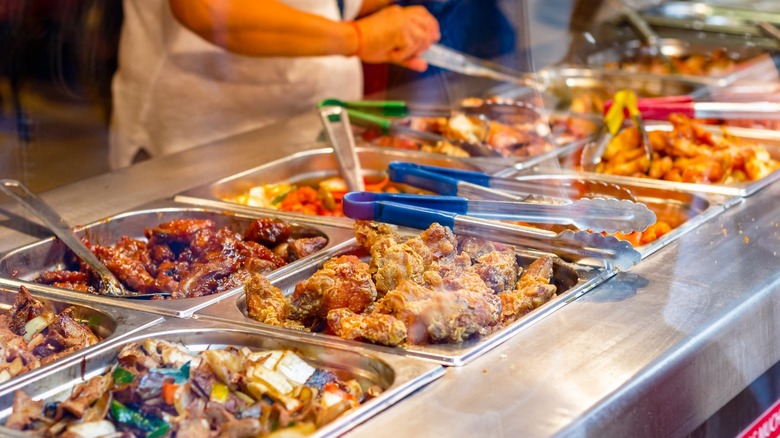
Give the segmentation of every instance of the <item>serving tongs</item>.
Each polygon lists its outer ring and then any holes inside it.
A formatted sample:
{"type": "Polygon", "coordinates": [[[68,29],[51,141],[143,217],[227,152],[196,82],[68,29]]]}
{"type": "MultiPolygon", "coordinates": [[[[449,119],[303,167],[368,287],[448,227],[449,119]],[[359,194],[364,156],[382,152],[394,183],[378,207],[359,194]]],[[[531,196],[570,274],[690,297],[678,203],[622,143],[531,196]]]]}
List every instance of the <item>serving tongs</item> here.
{"type": "MultiPolygon", "coordinates": [[[[692,96],[685,95],[681,96],[674,96],[651,98],[637,98],[637,107],[644,120],[667,120],[671,114],[680,113],[692,118],[699,119],[750,120],[780,120],[780,103],[776,102],[696,102],[692,96]]],[[[611,108],[612,102],[607,101],[604,108],[611,108]]]]}
{"type": "Polygon", "coordinates": [[[353,123],[358,126],[369,128],[378,128],[382,134],[388,134],[419,141],[435,143],[446,142],[459,147],[466,151],[471,157],[503,157],[498,151],[490,147],[485,141],[489,128],[489,121],[485,118],[479,118],[483,125],[480,130],[485,133],[483,137],[472,141],[461,139],[449,138],[436,133],[418,130],[404,125],[402,119],[396,119],[403,114],[407,114],[408,109],[402,101],[380,101],[373,103],[369,101],[343,101],[335,99],[327,99],[320,102],[318,106],[322,108],[330,106],[336,106],[343,107],[353,123]]]}
{"type": "Polygon", "coordinates": [[[349,191],[361,191],[365,190],[361,167],[357,154],[349,117],[345,109],[339,106],[325,106],[320,108],[320,116],[326,135],[335,153],[340,170],[340,174],[344,179],[347,187],[349,191]]]}
{"type": "Polygon", "coordinates": [[[640,134],[640,146],[644,149],[645,161],[645,170],[648,170],[652,159],[652,150],[641,112],[638,107],[638,100],[636,95],[633,91],[624,89],[617,92],[612,100],[612,104],[606,112],[601,130],[595,140],[586,144],[580,157],[582,169],[589,172],[595,171],[602,158],[609,144],[622,128],[625,120],[625,113],[628,113],[630,119],[640,134]]]}
{"type": "Polygon", "coordinates": [[[661,61],[669,67],[671,73],[676,74],[681,73],[675,64],[663,51],[661,44],[661,38],[652,28],[647,21],[644,20],[636,10],[621,0],[614,0],[612,3],[618,7],[622,12],[632,28],[636,31],[643,43],[652,49],[653,53],[657,55],[661,61]]]}
{"type": "Polygon", "coordinates": [[[81,240],[59,214],[21,182],[13,179],[0,179],[0,191],[13,199],[42,221],[55,235],[61,241],[77,256],[88,265],[92,272],[97,275],[99,279],[98,292],[104,295],[126,298],[148,298],[169,296],[169,293],[139,293],[126,290],[114,275],[81,240]]]}
{"type": "Polygon", "coordinates": [[[425,229],[435,222],[452,229],[454,233],[531,248],[585,264],[594,264],[625,271],[640,261],[641,256],[628,242],[619,240],[612,236],[584,231],[575,232],[568,230],[558,233],[476,217],[450,210],[456,209],[446,201],[436,204],[432,199],[413,202],[404,198],[415,196],[409,195],[395,197],[369,192],[352,192],[346,194],[343,200],[344,213],[348,217],[358,220],[373,220],[412,228],[425,229]],[[433,205],[444,209],[429,208],[423,205],[433,205]]]}
{"type": "Polygon", "coordinates": [[[388,165],[388,174],[391,181],[406,184],[443,195],[464,197],[473,199],[532,202],[552,204],[567,204],[582,198],[594,198],[637,201],[630,191],[617,185],[591,180],[576,180],[558,184],[540,184],[534,181],[523,181],[522,177],[518,178],[492,176],[479,171],[441,167],[400,161],[394,161],[388,165]]]}
{"type": "Polygon", "coordinates": [[[517,72],[486,60],[475,57],[439,44],[432,44],[424,53],[420,56],[430,65],[465,75],[492,79],[498,81],[511,83],[537,90],[544,90],[548,87],[541,76],[517,72]]]}

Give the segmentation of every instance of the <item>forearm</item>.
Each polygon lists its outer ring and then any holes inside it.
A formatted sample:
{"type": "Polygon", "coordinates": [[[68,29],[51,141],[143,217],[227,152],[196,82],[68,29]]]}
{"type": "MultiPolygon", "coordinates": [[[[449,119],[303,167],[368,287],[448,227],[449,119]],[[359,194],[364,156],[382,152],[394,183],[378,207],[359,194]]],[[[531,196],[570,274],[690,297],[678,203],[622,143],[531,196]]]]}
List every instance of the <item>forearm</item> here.
{"type": "MultiPolygon", "coordinates": [[[[332,21],[314,14],[307,13],[275,0],[169,0],[170,7],[175,17],[186,27],[208,41],[235,53],[251,56],[309,56],[332,55],[352,55],[357,51],[358,45],[357,34],[350,24],[332,21]]],[[[368,2],[387,2],[387,0],[364,0],[368,2]]]]}
{"type": "Polygon", "coordinates": [[[397,2],[397,0],[363,0],[360,11],[358,15],[360,17],[370,14],[397,2]]]}

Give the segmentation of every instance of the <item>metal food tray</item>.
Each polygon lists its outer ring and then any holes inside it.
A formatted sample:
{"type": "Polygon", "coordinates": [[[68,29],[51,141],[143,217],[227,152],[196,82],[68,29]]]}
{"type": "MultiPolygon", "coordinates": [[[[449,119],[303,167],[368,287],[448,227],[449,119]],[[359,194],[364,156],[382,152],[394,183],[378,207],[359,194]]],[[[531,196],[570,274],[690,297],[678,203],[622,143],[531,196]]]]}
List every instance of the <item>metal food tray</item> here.
{"type": "MultiPolygon", "coordinates": [[[[684,57],[694,55],[708,55],[714,50],[721,49],[725,50],[728,57],[736,62],[731,69],[709,73],[705,77],[728,78],[730,82],[738,78],[749,77],[766,68],[775,69],[774,62],[766,49],[748,45],[742,41],[737,44],[727,44],[720,40],[703,39],[691,39],[685,40],[669,38],[659,39],[658,44],[662,53],[670,57],[684,57]]],[[[587,65],[592,67],[605,68],[608,63],[638,62],[636,58],[658,58],[654,47],[650,47],[638,40],[629,40],[617,43],[589,54],[586,58],[587,65]]],[[[685,77],[692,75],[678,75],[685,77]]]]}
{"type": "MultiPolygon", "coordinates": [[[[511,165],[516,168],[523,168],[531,166],[565,153],[569,150],[579,147],[583,143],[597,134],[603,123],[601,117],[594,117],[589,114],[579,114],[561,111],[546,111],[540,108],[540,115],[548,118],[554,145],[553,149],[536,155],[511,155],[503,158],[499,157],[492,158],[488,157],[468,157],[464,158],[450,157],[461,160],[474,160],[478,163],[485,163],[481,167],[487,167],[491,170],[498,169],[511,165]],[[592,131],[580,138],[572,138],[572,133],[565,133],[556,137],[556,126],[565,125],[571,118],[578,118],[585,122],[594,124],[592,131]]],[[[376,148],[381,151],[392,150],[402,150],[411,156],[427,157],[432,156],[447,156],[443,154],[425,152],[418,149],[405,149],[378,144],[378,139],[369,141],[361,139],[367,147],[376,148]]],[[[411,115],[404,118],[398,122],[412,121],[417,118],[432,118],[437,116],[411,115]]],[[[386,134],[381,137],[393,137],[393,134],[386,134]]]]}
{"type": "MultiPolygon", "coordinates": [[[[35,399],[53,401],[67,398],[75,385],[108,371],[122,347],[132,342],[141,342],[149,337],[180,343],[195,351],[232,346],[247,347],[258,350],[283,348],[294,350],[312,365],[326,368],[340,375],[355,378],[366,387],[377,384],[385,390],[380,395],[319,429],[312,437],[338,436],[394,404],[413,392],[444,375],[444,367],[407,358],[367,351],[361,348],[325,347],[293,336],[261,330],[249,330],[222,323],[190,320],[169,320],[158,326],[144,330],[133,336],[91,352],[81,361],[49,369],[34,380],[0,390],[0,421],[6,421],[11,412],[15,391],[21,389],[35,399]]],[[[4,436],[30,436],[17,431],[0,427],[0,433],[4,436]]]]}
{"type": "MultiPolygon", "coordinates": [[[[352,219],[332,217],[327,218],[265,208],[246,206],[223,200],[228,197],[247,192],[251,187],[284,182],[297,183],[314,181],[338,175],[338,163],[331,148],[321,148],[302,152],[253,168],[232,176],[184,192],[175,196],[175,201],[197,205],[227,208],[237,211],[269,214],[294,219],[305,219],[313,223],[323,223],[352,229],[353,223],[352,219]]],[[[422,164],[482,171],[490,173],[505,169],[508,165],[500,165],[475,159],[466,160],[435,154],[411,154],[404,151],[385,148],[358,148],[357,151],[361,166],[366,174],[380,174],[385,172],[391,161],[411,161],[422,164]]]]}
{"type": "MultiPolygon", "coordinates": [[[[228,210],[213,208],[201,208],[168,202],[156,207],[131,211],[116,215],[82,226],[74,227],[76,234],[87,237],[94,244],[114,244],[123,236],[145,240],[144,230],[170,220],[182,218],[212,219],[218,228],[227,226],[242,233],[252,221],[259,217],[275,217],[272,211],[261,214],[254,212],[237,213],[228,210]]],[[[0,277],[12,278],[30,282],[41,272],[61,268],[68,250],[58,239],[52,237],[9,251],[0,258],[0,277]]],[[[242,289],[235,289],[201,297],[171,300],[145,300],[111,297],[99,297],[108,299],[112,305],[183,317],[191,315],[195,310],[238,292],[242,289]]],[[[291,222],[293,226],[293,236],[325,236],[329,241],[323,250],[352,238],[352,233],[338,227],[329,226],[325,224],[312,224],[297,220],[291,222]]],[[[301,265],[307,258],[303,258],[266,275],[270,278],[301,265]]],[[[55,287],[48,287],[47,290],[63,290],[55,287]]],[[[83,295],[91,297],[98,297],[94,295],[83,295]]]]}
{"type": "MultiPolygon", "coordinates": [[[[301,331],[262,324],[248,317],[245,294],[241,294],[234,299],[225,300],[205,308],[196,314],[197,318],[221,321],[228,321],[248,327],[263,327],[327,345],[355,348],[365,348],[386,353],[395,354],[431,361],[446,365],[461,366],[466,364],[500,344],[516,333],[560,308],[582,295],[615,274],[616,271],[570,264],[556,258],[554,266],[554,282],[558,287],[558,296],[554,299],[493,334],[459,344],[436,344],[393,347],[342,339],[334,335],[301,331]]],[[[313,261],[309,266],[290,273],[271,282],[288,296],[292,293],[297,283],[309,277],[320,268],[327,259],[348,254],[355,255],[365,260],[369,259],[367,251],[355,242],[349,242],[318,256],[319,260],[313,261]]],[[[525,268],[538,257],[538,253],[518,251],[518,261],[525,268]]]]}
{"type": "MultiPolygon", "coordinates": [[[[670,232],[647,244],[635,248],[644,259],[709,219],[718,215],[734,204],[740,198],[735,198],[717,195],[683,191],[669,188],[661,188],[640,179],[641,180],[615,183],[617,187],[628,190],[635,197],[637,201],[643,203],[656,214],[657,219],[675,225],[670,232]]],[[[529,182],[536,182],[547,185],[560,184],[568,185],[573,182],[585,180],[597,182],[608,183],[601,175],[591,175],[586,179],[579,175],[547,174],[522,175],[518,176],[507,174],[503,176],[529,182]]]]}
{"type": "MultiPolygon", "coordinates": [[[[677,190],[687,192],[706,193],[715,195],[748,197],[780,178],[780,170],[774,172],[766,177],[756,181],[740,183],[731,185],[677,182],[653,179],[584,172],[566,169],[552,171],[541,167],[534,168],[534,172],[540,174],[557,173],[576,175],[586,179],[592,178],[611,183],[624,184],[640,184],[661,189],[677,190]]],[[[764,146],[774,160],[780,160],[780,131],[750,128],[726,127],[726,131],[732,137],[754,141],[764,146]]],[[[673,129],[671,124],[667,122],[660,122],[656,123],[647,123],[646,128],[648,132],[658,130],[669,131],[673,129]]],[[[579,164],[579,158],[580,150],[567,157],[562,157],[562,166],[570,168],[579,164]]],[[[706,130],[716,135],[723,135],[723,127],[715,125],[700,125],[706,130]]]]}
{"type": "MultiPolygon", "coordinates": [[[[753,37],[761,37],[765,35],[761,29],[756,26],[756,22],[767,22],[780,26],[780,8],[770,8],[770,2],[765,2],[759,7],[708,4],[703,2],[669,1],[641,10],[640,14],[648,24],[655,26],[690,30],[698,32],[718,32],[753,37]]],[[[778,48],[778,43],[774,42],[770,47],[778,48]]],[[[755,46],[759,41],[751,41],[755,46]]]]}
{"type": "MultiPolygon", "coordinates": [[[[96,344],[64,356],[38,368],[24,372],[0,384],[0,392],[7,388],[19,385],[38,376],[45,375],[52,372],[65,364],[75,362],[105,345],[128,336],[133,333],[162,321],[162,317],[132,310],[119,309],[92,303],[75,293],[59,295],[42,292],[33,285],[27,288],[33,297],[44,303],[46,308],[58,314],[70,306],[76,307],[76,315],[91,328],[102,340],[96,344]]],[[[12,308],[19,287],[4,284],[0,284],[0,307],[6,310],[12,308]]]]}
{"type": "MultiPolygon", "coordinates": [[[[639,97],[651,97],[689,95],[695,98],[705,96],[722,86],[717,78],[686,76],[660,75],[645,73],[628,73],[617,70],[594,68],[566,67],[552,67],[539,70],[538,75],[544,85],[540,92],[546,110],[569,111],[573,100],[584,94],[594,94],[603,101],[610,99],[621,89],[630,89],[636,92],[639,97]]],[[[488,90],[485,97],[497,97],[521,100],[533,99],[538,92],[528,88],[510,84],[506,84],[488,90]]]]}

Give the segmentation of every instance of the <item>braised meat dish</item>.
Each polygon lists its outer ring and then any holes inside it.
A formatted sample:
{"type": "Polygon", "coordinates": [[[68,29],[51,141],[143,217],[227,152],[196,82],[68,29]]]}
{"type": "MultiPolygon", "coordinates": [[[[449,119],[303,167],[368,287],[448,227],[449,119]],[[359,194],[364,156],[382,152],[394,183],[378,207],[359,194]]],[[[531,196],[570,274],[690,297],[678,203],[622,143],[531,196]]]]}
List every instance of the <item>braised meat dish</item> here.
{"type": "Polygon", "coordinates": [[[209,437],[305,436],[314,433],[319,428],[381,393],[382,389],[377,386],[365,388],[355,379],[342,377],[326,369],[314,367],[292,350],[253,351],[248,348],[227,347],[194,353],[181,345],[148,338],[142,343],[130,343],[119,352],[115,366],[108,372],[77,385],[67,400],[50,403],[33,400],[21,390],[16,392],[12,413],[6,423],[7,427],[46,436],[86,436],[209,437]]]}
{"type": "Polygon", "coordinates": [[[33,297],[25,287],[21,286],[12,307],[0,313],[0,373],[0,382],[6,381],[24,372],[40,367],[81,349],[92,346],[101,340],[93,330],[81,321],[75,307],[69,307],[58,313],[46,307],[43,302],[33,297]]]}
{"type": "MultiPolygon", "coordinates": [[[[266,273],[320,250],[327,244],[326,238],[321,236],[295,238],[290,224],[279,219],[263,218],[252,222],[243,234],[226,227],[218,229],[213,221],[206,219],[176,219],[145,230],[146,241],[123,236],[115,245],[87,244],[128,290],[144,293],[170,293],[173,299],[198,297],[228,290],[239,286],[249,278],[250,273],[266,273]]],[[[99,282],[86,265],[74,257],[64,270],[44,272],[37,277],[37,282],[90,293],[99,293],[99,282]]]]}
{"type": "Polygon", "coordinates": [[[661,131],[648,131],[649,139],[653,152],[649,170],[645,170],[647,166],[638,131],[633,127],[623,129],[608,145],[600,163],[597,168],[597,172],[626,176],[635,176],[682,182],[731,184],[762,179],[779,168],[780,163],[772,158],[765,147],[750,141],[733,137],[725,130],[722,136],[714,135],[683,114],[673,114],[668,116],[673,128],[671,132],[661,131]]]}
{"type": "Polygon", "coordinates": [[[391,225],[366,221],[355,221],[356,240],[371,254],[368,263],[354,255],[342,255],[329,260],[309,278],[298,283],[289,298],[262,276],[255,276],[245,285],[248,316],[262,323],[306,330],[322,331],[347,339],[355,339],[392,346],[437,343],[458,343],[490,334],[554,298],[558,289],[551,281],[553,274],[553,258],[544,255],[524,270],[519,266],[514,248],[474,238],[457,238],[449,228],[434,224],[418,236],[404,237],[391,225]]]}

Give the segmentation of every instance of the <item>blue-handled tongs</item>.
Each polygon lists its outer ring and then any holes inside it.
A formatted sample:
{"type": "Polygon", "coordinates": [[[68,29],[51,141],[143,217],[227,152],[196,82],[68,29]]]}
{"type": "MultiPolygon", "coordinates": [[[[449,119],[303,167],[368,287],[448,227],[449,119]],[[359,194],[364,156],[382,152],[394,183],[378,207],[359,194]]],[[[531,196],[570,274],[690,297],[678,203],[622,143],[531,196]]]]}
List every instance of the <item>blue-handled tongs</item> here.
{"type": "Polygon", "coordinates": [[[618,240],[614,237],[585,231],[575,232],[569,230],[559,233],[501,222],[483,217],[520,219],[504,211],[512,202],[488,201],[468,201],[462,198],[437,196],[385,194],[368,192],[350,192],[343,197],[343,208],[346,216],[357,220],[374,220],[402,226],[424,229],[435,223],[449,227],[457,234],[472,236],[526,247],[555,254],[568,260],[626,270],[640,261],[641,255],[627,242],[618,240]],[[493,206],[483,203],[492,202],[493,206]]]}
{"type": "Polygon", "coordinates": [[[398,161],[389,163],[388,170],[389,178],[395,182],[406,184],[443,195],[460,196],[475,199],[539,202],[555,204],[566,204],[581,198],[600,198],[636,201],[630,192],[615,185],[591,181],[574,181],[575,185],[567,185],[563,184],[547,185],[531,181],[523,181],[511,178],[495,177],[479,171],[441,167],[398,161]]]}

